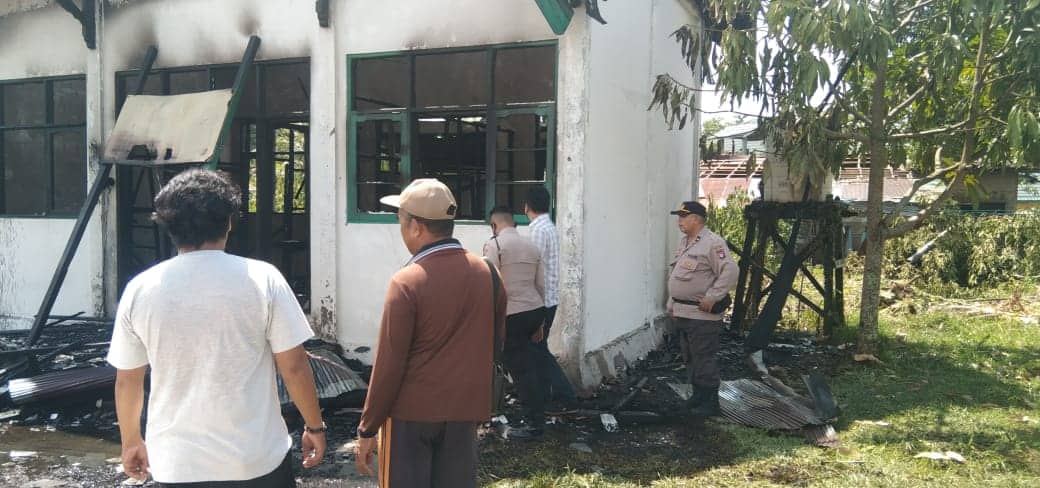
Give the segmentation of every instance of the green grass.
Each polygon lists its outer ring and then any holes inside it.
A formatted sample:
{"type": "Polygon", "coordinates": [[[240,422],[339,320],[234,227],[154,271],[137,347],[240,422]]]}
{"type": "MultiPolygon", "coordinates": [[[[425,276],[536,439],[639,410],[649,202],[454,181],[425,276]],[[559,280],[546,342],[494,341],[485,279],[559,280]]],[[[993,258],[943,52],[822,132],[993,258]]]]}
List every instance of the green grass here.
{"type": "Polygon", "coordinates": [[[594,442],[595,454],[582,454],[567,448],[567,441],[550,442],[511,457],[495,456],[482,475],[484,482],[495,487],[625,487],[650,486],[662,488],[713,486],[862,486],[909,487],[1040,486],[1040,325],[1026,325],[1013,316],[986,318],[932,312],[916,316],[882,316],[882,365],[848,364],[830,383],[843,411],[837,425],[844,447],[840,450],[811,447],[799,437],[775,434],[736,425],[709,423],[700,439],[671,433],[689,426],[660,426],[648,429],[642,439],[674,444],[672,452],[658,446],[616,446],[601,438],[594,442]],[[913,458],[922,451],[954,451],[966,457],[966,464],[913,458]],[[889,426],[872,425],[862,421],[885,421],[889,426]]]}

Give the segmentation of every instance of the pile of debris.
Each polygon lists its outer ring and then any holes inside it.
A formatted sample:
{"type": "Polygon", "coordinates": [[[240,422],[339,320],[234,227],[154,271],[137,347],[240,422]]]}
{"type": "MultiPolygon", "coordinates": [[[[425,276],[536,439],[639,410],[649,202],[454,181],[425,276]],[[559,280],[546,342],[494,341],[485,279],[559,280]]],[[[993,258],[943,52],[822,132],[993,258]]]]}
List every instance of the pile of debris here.
{"type": "MultiPolygon", "coordinates": [[[[26,347],[28,331],[0,331],[0,422],[82,434],[113,440],[119,439],[113,397],[116,370],[105,362],[113,325],[112,321],[84,318],[78,315],[58,318],[45,329],[37,342],[30,347],[26,347]]],[[[362,406],[367,392],[366,371],[357,372],[343,356],[338,346],[320,341],[311,341],[306,344],[320,399],[325,407],[348,413],[362,406]]],[[[279,376],[278,384],[280,400],[286,412],[295,411],[279,376]]]]}
{"type": "MultiPolygon", "coordinates": [[[[721,418],[726,421],[769,430],[804,436],[813,445],[839,448],[840,442],[831,423],[838,415],[838,409],[823,377],[833,375],[846,361],[848,353],[836,346],[819,345],[807,334],[783,331],[763,353],[757,365],[747,361],[742,338],[731,334],[724,335],[719,360],[723,380],[720,390],[721,418]],[[794,377],[799,379],[801,392],[788,386],[794,377]],[[764,369],[762,362],[772,365],[764,369]]],[[[575,412],[550,419],[550,423],[560,426],[571,424],[580,429],[596,428],[612,432],[623,426],[687,422],[690,418],[683,405],[692,392],[692,386],[686,383],[685,368],[677,342],[671,341],[628,368],[618,379],[608,381],[586,398],[580,400],[580,408],[575,412]]],[[[510,416],[520,416],[519,402],[510,398],[508,409],[495,422],[502,431],[510,416]]]]}

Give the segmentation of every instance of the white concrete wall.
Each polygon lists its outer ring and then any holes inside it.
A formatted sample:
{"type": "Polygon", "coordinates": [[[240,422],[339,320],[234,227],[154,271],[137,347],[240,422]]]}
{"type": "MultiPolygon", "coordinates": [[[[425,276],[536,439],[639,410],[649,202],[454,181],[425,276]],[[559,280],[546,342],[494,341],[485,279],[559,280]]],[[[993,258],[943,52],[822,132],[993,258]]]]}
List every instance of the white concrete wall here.
{"type": "Polygon", "coordinates": [[[0,79],[10,79],[79,74],[85,73],[87,50],[83,41],[80,24],[69,14],[58,6],[52,6],[37,10],[0,17],[0,79]]]}
{"type": "MultiPolygon", "coordinates": [[[[75,220],[65,219],[0,219],[0,330],[20,328],[28,328],[36,314],[73,226],[75,220]]],[[[95,310],[95,295],[91,289],[91,275],[89,252],[78,253],[69,270],[66,280],[52,313],[56,315],[69,315],[83,311],[92,316],[95,310]]]]}
{"type": "Polygon", "coordinates": [[[642,327],[653,337],[653,324],[664,312],[667,267],[678,233],[668,211],[680,201],[692,197],[696,142],[695,123],[682,130],[669,131],[658,111],[648,112],[650,89],[657,75],[667,72],[692,85],[692,77],[670,35],[681,24],[692,21],[691,12],[678,0],[654,0],[643,2],[613,2],[601,7],[609,25],[591,24],[590,91],[585,190],[584,265],[585,269],[584,352],[604,352],[607,357],[586,357],[583,378],[587,383],[596,381],[603,370],[618,367],[653,348],[655,340],[635,339],[632,334],[642,327]],[[617,344],[636,340],[638,347],[617,344]]]}
{"type": "MultiPolygon", "coordinates": [[[[0,73],[12,78],[12,66],[47,74],[86,71],[99,79],[89,79],[91,140],[102,140],[115,122],[115,72],[135,68],[149,43],[159,45],[157,68],[238,62],[250,34],[263,38],[259,59],[311,57],[312,320],[321,335],[338,340],[348,350],[374,345],[387,281],[408,258],[396,225],[347,222],[347,199],[353,187],[347,179],[346,55],[354,54],[559,39],[557,138],[558,218],[562,249],[561,304],[552,345],[571,367],[590,364],[585,354],[618,344],[625,357],[642,354],[654,342],[653,324],[663,311],[666,266],[678,236],[667,210],[694,193],[695,122],[685,130],[669,132],[658,114],[646,112],[653,78],[664,71],[679,77],[687,71],[669,34],[692,15],[681,0],[620,0],[600,5],[611,24],[603,26],[591,21],[579,9],[566,35],[554,36],[534,2],[527,0],[421,0],[332,2],[332,28],[319,29],[312,0],[286,0],[277,2],[178,0],[107,3],[100,15],[99,52],[85,53],[78,24],[55,7],[0,19],[31,41],[21,53],[0,50],[0,73]],[[52,48],[55,34],[75,55],[52,48]],[[48,25],[44,33],[32,34],[30,27],[48,25]],[[29,64],[30,59],[43,59],[51,65],[29,64]],[[43,20],[63,23],[58,30],[43,20]]],[[[76,262],[68,280],[76,292],[59,299],[59,314],[98,306],[97,277],[104,273],[109,314],[114,306],[115,239],[114,205],[105,204],[103,226],[88,234],[93,258],[76,262]]],[[[0,267],[13,261],[35,265],[57,261],[41,255],[62,222],[17,222],[0,228],[18,239],[0,239],[0,267]]],[[[478,253],[489,233],[487,226],[460,224],[456,233],[467,248],[478,253]]],[[[0,313],[22,301],[0,286],[0,313]]],[[[41,296],[45,285],[8,281],[18,289],[40,287],[24,296],[41,296]]]]}
{"type": "MultiPolygon", "coordinates": [[[[313,208],[310,227],[315,230],[312,241],[312,274],[311,287],[316,297],[311,318],[319,334],[326,338],[335,336],[329,331],[335,322],[334,304],[317,301],[333,295],[329,290],[335,288],[334,255],[335,241],[330,239],[336,187],[334,125],[336,113],[333,105],[335,70],[331,31],[319,29],[313,0],[286,0],[259,2],[248,0],[182,0],[170,1],[137,0],[112,2],[103,12],[101,47],[103,68],[100,97],[103,101],[103,123],[105,136],[115,124],[116,73],[138,68],[147,47],[153,44],[159,48],[154,68],[181,67],[214,64],[236,64],[241,60],[250,35],[260,36],[261,44],[256,60],[320,57],[311,61],[311,107],[312,117],[311,150],[312,172],[311,187],[313,208]]],[[[105,242],[108,313],[114,313],[117,270],[117,241],[113,237],[105,242]]],[[[106,207],[108,236],[116,236],[116,212],[114,203],[106,207]]]]}
{"type": "MultiPolygon", "coordinates": [[[[25,328],[29,326],[39,307],[73,226],[74,218],[5,218],[0,215],[0,329],[25,328]]],[[[87,63],[87,50],[83,41],[79,23],[60,7],[53,6],[0,17],[0,80],[84,74],[87,63]]],[[[100,252],[100,242],[95,239],[86,239],[71,266],[52,313],[62,315],[83,312],[94,315],[103,303],[96,278],[102,272],[91,257],[100,252]]]]}
{"type": "MultiPolygon", "coordinates": [[[[337,338],[347,351],[373,346],[376,340],[384,296],[389,279],[410,257],[401,240],[397,224],[348,223],[344,226],[348,194],[354,188],[346,181],[347,141],[346,55],[353,54],[494,44],[551,39],[555,38],[534,2],[512,0],[493,2],[482,0],[413,0],[393,2],[364,1],[334,2],[333,22],[336,33],[338,95],[336,101],[338,115],[336,120],[338,173],[337,178],[337,214],[340,218],[337,239],[336,282],[337,338]]],[[[479,253],[490,234],[488,226],[461,224],[456,227],[456,235],[467,249],[479,253]]],[[[371,359],[371,351],[358,353],[360,359],[371,359]]]]}

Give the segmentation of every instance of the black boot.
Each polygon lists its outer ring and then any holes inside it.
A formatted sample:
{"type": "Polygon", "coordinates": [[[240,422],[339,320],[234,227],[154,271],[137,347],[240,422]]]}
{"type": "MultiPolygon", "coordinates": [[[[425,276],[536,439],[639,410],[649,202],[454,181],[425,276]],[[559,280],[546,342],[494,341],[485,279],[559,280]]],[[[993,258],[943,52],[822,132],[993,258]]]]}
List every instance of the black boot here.
{"type": "Polygon", "coordinates": [[[705,398],[703,389],[693,385],[693,389],[690,397],[684,402],[684,406],[687,411],[694,409],[698,407],[704,402],[705,398]]]}
{"type": "Polygon", "coordinates": [[[720,412],[718,393],[718,387],[704,387],[696,386],[695,393],[693,398],[698,398],[701,400],[689,411],[693,416],[706,417],[717,416],[720,412]]]}

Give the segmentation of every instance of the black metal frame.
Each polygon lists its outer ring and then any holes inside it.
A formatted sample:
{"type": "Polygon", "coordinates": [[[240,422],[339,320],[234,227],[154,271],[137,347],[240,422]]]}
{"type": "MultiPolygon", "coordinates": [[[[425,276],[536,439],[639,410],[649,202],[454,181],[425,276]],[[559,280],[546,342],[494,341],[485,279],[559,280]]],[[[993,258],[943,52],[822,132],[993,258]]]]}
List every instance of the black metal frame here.
{"type": "MultiPolygon", "coordinates": [[[[255,222],[249,224],[247,218],[250,192],[249,185],[248,161],[256,156],[258,168],[274,168],[274,138],[275,130],[309,122],[309,111],[279,112],[270,111],[267,94],[270,68],[305,63],[309,66],[309,58],[287,58],[253,63],[253,71],[244,77],[252,90],[251,101],[253,112],[246,114],[236,113],[231,126],[226,139],[245,167],[241,174],[236,174],[237,167],[224,162],[218,163],[218,167],[232,173],[243,192],[244,216],[235,225],[236,231],[228,245],[228,251],[268,261],[275,255],[273,237],[279,229],[274,228],[272,219],[276,212],[274,203],[259,198],[255,222]],[[265,146],[249,150],[249,127],[256,129],[258,143],[265,146]],[[269,137],[259,137],[260,132],[266,133],[269,137]]],[[[120,229],[120,289],[136,270],[173,254],[168,240],[153,224],[149,223],[156,241],[139,242],[133,234],[135,222],[147,220],[152,210],[150,206],[133,208],[133,202],[139,198],[138,191],[142,189],[154,195],[155,189],[129,186],[121,188],[119,225],[120,229]],[[153,260],[148,257],[154,252],[158,256],[153,260]]],[[[152,76],[160,80],[159,94],[170,94],[174,88],[170,78],[179,74],[198,73],[204,75],[210,89],[218,89],[217,73],[235,65],[213,64],[157,70],[152,76]]],[[[277,177],[270,171],[260,171],[258,175],[256,194],[274,194],[277,177]]],[[[137,71],[117,72],[117,104],[123,101],[129,77],[137,71]]],[[[300,293],[309,294],[309,282],[305,288],[293,287],[300,293]]],[[[148,163],[132,162],[124,166],[152,166],[148,163]]],[[[127,174],[142,173],[128,168],[118,168],[127,174]]],[[[305,174],[304,179],[308,184],[306,190],[309,208],[309,180],[305,174]]],[[[282,259],[283,271],[290,269],[282,259]]],[[[309,141],[306,154],[309,155],[309,141]]]]}
{"type": "MultiPolygon", "coordinates": [[[[100,160],[99,165],[99,172],[92,184],[85,203],[81,209],[71,234],[46,292],[27,339],[26,347],[31,348],[39,339],[48,320],[55,301],[95,208],[103,191],[114,183],[109,177],[112,167],[119,162],[100,160]]],[[[260,38],[253,36],[249,39],[232,91],[232,96],[225,119],[225,131],[229,124],[228,120],[234,116],[245,75],[252,64],[260,45],[260,38]]],[[[146,54],[137,86],[138,92],[142,91],[158,52],[156,46],[150,46],[146,54]]],[[[198,164],[209,164],[209,162],[198,162],[198,164]]]]}
{"type": "Polygon", "coordinates": [[[728,242],[731,250],[740,257],[738,279],[731,324],[734,330],[746,329],[751,325],[772,329],[776,324],[763,324],[759,316],[763,297],[778,290],[772,286],[762,287],[765,277],[776,283],[781,273],[769,270],[765,264],[769,246],[773,245],[780,249],[795,268],[793,273],[801,272],[823,298],[823,304],[817,304],[804,295],[792,289],[788,292],[823,318],[822,336],[830,338],[837,329],[845,326],[843,283],[845,242],[842,218],[848,215],[847,205],[835,199],[822,202],[780,203],[776,202],[756,201],[745,207],[746,233],[742,248],[728,242]],[[817,222],[819,231],[800,251],[795,248],[798,243],[783,239],[778,232],[778,225],[781,220],[794,221],[793,228],[796,233],[801,222],[810,221],[817,222]],[[823,267],[824,283],[820,283],[805,263],[814,258],[823,267]]]}

